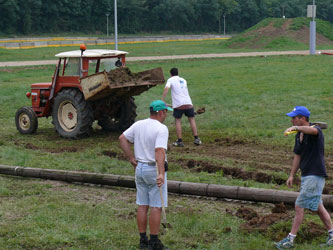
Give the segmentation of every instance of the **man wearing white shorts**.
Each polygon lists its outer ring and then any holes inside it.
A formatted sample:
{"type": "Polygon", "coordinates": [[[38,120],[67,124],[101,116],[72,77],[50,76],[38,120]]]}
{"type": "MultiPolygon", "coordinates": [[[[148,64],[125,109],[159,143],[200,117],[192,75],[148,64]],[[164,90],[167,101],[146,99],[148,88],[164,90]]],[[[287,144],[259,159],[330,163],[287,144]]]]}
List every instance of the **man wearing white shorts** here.
{"type": "Polygon", "coordinates": [[[161,209],[162,205],[159,188],[162,188],[164,206],[167,207],[167,179],[165,166],[167,145],[168,141],[168,129],[163,123],[167,115],[167,110],[173,111],[163,101],[159,100],[155,100],[150,105],[150,118],[142,120],[136,122],[119,137],[121,147],[124,152],[135,169],[135,179],[137,191],[136,204],[138,205],[137,216],[137,223],[140,235],[140,249],[159,250],[167,249],[158,238],[161,218],[161,209]],[[150,240],[148,241],[146,234],[148,219],[148,211],[150,207],[149,225],[150,231],[150,240]],[[131,143],[134,143],[134,156],[131,148],[131,143]],[[157,176],[156,166],[159,173],[157,176]]]}
{"type": "Polygon", "coordinates": [[[287,116],[291,117],[292,127],[287,128],[284,132],[286,136],[290,132],[297,131],[295,140],[294,153],[295,153],[292,167],[289,178],[286,183],[288,187],[292,187],[294,176],[300,167],[301,173],[301,187],[299,195],[296,200],[295,207],[295,216],[291,230],[288,236],[279,242],[275,243],[276,248],[281,249],[288,249],[294,247],[293,243],[299,228],[304,218],[304,209],[308,209],[317,213],[328,231],[328,237],[327,242],[322,245],[329,246],[333,246],[333,228],[330,216],[324,206],[321,198],[323,189],[325,185],[325,178],[327,177],[324,159],[324,137],[320,127],[314,126],[309,122],[310,112],[305,106],[296,106],[292,111],[286,114],[287,116]]]}

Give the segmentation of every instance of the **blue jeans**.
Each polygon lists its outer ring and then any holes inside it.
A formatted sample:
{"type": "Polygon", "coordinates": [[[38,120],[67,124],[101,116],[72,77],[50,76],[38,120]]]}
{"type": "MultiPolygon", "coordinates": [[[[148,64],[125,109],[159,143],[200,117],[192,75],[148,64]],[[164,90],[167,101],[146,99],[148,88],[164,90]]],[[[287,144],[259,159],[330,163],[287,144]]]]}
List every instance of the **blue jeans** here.
{"type": "MultiPolygon", "coordinates": [[[[135,178],[137,193],[136,200],[136,204],[141,205],[148,205],[151,207],[162,207],[159,187],[157,186],[156,179],[157,179],[156,166],[151,166],[142,162],[138,162],[135,173],[135,178]]],[[[165,183],[161,186],[164,203],[164,206],[167,207],[168,200],[167,191],[167,175],[165,172],[165,183]]]]}
{"type": "Polygon", "coordinates": [[[310,210],[314,211],[318,211],[318,206],[323,203],[321,198],[323,189],[325,185],[325,178],[320,176],[311,175],[309,176],[302,176],[301,179],[301,186],[300,193],[296,200],[296,205],[302,208],[310,209],[310,210]]]}

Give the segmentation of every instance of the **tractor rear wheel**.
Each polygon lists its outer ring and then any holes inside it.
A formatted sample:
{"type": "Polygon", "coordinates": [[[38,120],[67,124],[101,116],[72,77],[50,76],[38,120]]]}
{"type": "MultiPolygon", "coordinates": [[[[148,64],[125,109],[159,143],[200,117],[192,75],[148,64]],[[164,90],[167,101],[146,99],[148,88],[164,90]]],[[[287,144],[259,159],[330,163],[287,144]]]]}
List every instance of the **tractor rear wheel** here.
{"type": "Polygon", "coordinates": [[[33,134],[36,132],[38,125],[38,119],[36,114],[32,108],[30,107],[22,107],[16,111],[15,120],[16,126],[18,130],[21,134],[33,134]]]}
{"type": "Polygon", "coordinates": [[[136,110],[136,105],[133,97],[130,97],[126,98],[121,99],[123,100],[118,100],[119,106],[118,110],[111,116],[107,114],[105,114],[100,118],[98,119],[98,123],[104,130],[109,131],[123,131],[130,127],[135,121],[136,115],[137,117],[136,110]]]}
{"type": "Polygon", "coordinates": [[[66,138],[70,138],[77,139],[85,135],[89,134],[92,125],[94,120],[93,112],[90,104],[84,98],[83,94],[77,89],[72,88],[70,89],[65,89],[59,92],[56,97],[54,101],[53,109],[52,114],[53,121],[55,128],[59,135],[66,138]]]}

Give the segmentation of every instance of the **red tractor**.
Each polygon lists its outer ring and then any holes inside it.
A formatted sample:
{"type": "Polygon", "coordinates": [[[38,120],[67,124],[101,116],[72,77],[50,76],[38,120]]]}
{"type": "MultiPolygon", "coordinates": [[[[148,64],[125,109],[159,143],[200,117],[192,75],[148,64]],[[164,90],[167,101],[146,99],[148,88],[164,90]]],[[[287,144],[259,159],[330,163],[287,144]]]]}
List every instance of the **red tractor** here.
{"type": "Polygon", "coordinates": [[[32,100],[32,107],[23,107],[17,110],[15,118],[16,126],[20,133],[25,134],[32,134],[36,132],[38,125],[38,118],[52,116],[54,126],[59,135],[66,138],[72,138],[77,139],[90,133],[93,122],[97,119],[99,125],[105,130],[111,131],[118,130],[124,130],[134,123],[136,115],[136,107],[133,96],[138,95],[156,85],[164,83],[164,76],[161,68],[158,68],[137,73],[132,73],[129,69],[125,67],[125,57],[127,52],[115,50],[86,50],[85,46],[81,45],[79,50],[60,53],[55,55],[59,59],[51,82],[47,83],[35,83],[31,85],[31,92],[27,92],[26,96],[32,100]]]}

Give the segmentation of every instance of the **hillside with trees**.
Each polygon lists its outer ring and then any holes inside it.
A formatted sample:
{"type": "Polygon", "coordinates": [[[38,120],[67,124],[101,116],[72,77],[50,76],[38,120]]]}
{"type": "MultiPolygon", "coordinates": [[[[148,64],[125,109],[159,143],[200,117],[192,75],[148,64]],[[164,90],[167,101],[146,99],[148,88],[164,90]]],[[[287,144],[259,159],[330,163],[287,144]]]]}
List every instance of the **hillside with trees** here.
{"type": "MultiPolygon", "coordinates": [[[[281,18],[283,15],[290,18],[306,16],[307,5],[312,4],[312,0],[204,0],[117,0],[118,24],[118,32],[124,34],[169,32],[174,33],[222,33],[225,15],[227,33],[238,32],[242,31],[269,17],[281,18]]],[[[106,14],[109,14],[109,32],[113,33],[114,7],[114,0],[27,0],[23,1],[17,0],[0,0],[0,35],[29,35],[59,33],[93,33],[103,36],[106,32],[106,14]]],[[[318,18],[333,23],[333,0],[316,0],[318,18]]]]}

